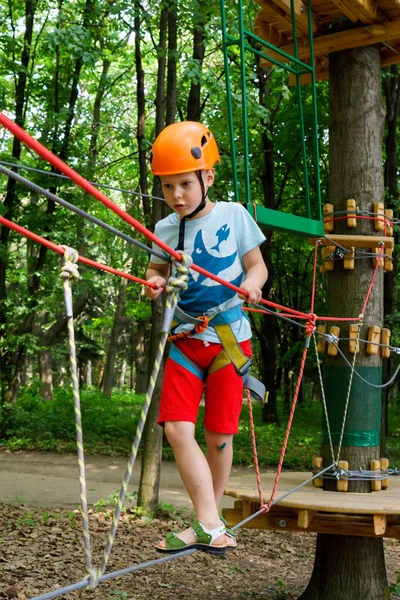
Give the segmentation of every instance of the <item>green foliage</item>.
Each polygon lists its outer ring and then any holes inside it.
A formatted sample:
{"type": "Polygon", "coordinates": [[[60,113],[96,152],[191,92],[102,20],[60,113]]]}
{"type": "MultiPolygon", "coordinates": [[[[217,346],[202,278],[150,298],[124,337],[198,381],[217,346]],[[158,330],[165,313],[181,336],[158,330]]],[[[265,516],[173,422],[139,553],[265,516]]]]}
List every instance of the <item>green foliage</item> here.
{"type": "MultiPolygon", "coordinates": [[[[44,450],[60,452],[76,452],[74,407],[71,392],[57,388],[52,402],[43,402],[36,389],[25,389],[17,406],[11,406],[6,428],[6,437],[0,441],[1,445],[12,450],[44,450]]],[[[86,452],[113,455],[128,455],[131,449],[144,400],[143,396],[124,391],[115,391],[110,399],[95,390],[83,389],[81,395],[84,448],[86,452]]],[[[321,436],[322,408],[320,402],[306,401],[296,408],[284,463],[285,468],[296,470],[310,470],[312,456],[319,452],[321,436]]],[[[286,428],[287,417],[282,408],[279,409],[280,425],[262,423],[262,406],[258,403],[252,404],[258,458],[260,467],[275,467],[278,463],[286,428]]],[[[253,456],[248,408],[244,403],[238,434],[234,438],[234,465],[253,465],[253,456]]],[[[391,465],[398,465],[400,461],[400,414],[390,407],[390,433],[387,439],[387,452],[391,465]]],[[[206,449],[203,427],[204,407],[201,405],[196,430],[196,436],[202,449],[206,449]]],[[[116,502],[116,494],[112,494],[106,499],[100,499],[96,505],[99,508],[116,502]]],[[[163,458],[173,460],[172,450],[164,438],[163,458]]]]}

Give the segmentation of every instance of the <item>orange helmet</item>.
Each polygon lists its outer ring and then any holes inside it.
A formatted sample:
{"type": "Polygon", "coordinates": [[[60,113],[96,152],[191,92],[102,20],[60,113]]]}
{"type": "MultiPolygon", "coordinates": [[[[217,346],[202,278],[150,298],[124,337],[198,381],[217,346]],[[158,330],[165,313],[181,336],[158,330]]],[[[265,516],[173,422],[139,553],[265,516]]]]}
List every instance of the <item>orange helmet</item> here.
{"type": "Polygon", "coordinates": [[[151,158],[151,165],[152,173],[159,176],[166,175],[170,175],[210,169],[214,166],[215,162],[221,163],[215,138],[208,128],[200,123],[192,121],[185,121],[181,122],[177,122],[166,127],[159,135],[155,141],[152,149],[151,158]]]}

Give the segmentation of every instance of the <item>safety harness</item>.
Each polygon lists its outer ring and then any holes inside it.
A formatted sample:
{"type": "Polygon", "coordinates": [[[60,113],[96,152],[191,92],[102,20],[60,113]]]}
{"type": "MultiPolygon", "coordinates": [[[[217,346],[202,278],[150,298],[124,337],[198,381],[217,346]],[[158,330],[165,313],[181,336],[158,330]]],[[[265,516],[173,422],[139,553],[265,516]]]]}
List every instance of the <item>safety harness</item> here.
{"type": "MultiPolygon", "coordinates": [[[[204,382],[208,376],[232,362],[237,374],[241,376],[243,380],[244,388],[248,389],[254,399],[265,402],[268,396],[264,384],[249,374],[252,362],[244,353],[232,329],[231,324],[243,317],[241,304],[231,309],[218,313],[207,319],[207,326],[214,329],[223,347],[206,371],[188,357],[172,342],[170,353],[170,358],[196,376],[204,382]]],[[[177,307],[174,314],[171,331],[172,340],[176,339],[175,328],[181,324],[191,324],[195,326],[188,334],[195,334],[195,328],[204,324],[204,318],[196,316],[192,313],[188,313],[177,307]]]]}

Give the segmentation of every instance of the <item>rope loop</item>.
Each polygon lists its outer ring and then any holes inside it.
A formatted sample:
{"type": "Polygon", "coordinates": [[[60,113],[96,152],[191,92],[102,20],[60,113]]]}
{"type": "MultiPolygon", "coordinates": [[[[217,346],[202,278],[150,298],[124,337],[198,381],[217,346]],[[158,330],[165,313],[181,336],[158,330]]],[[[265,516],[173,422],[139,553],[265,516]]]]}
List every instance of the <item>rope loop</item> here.
{"type": "Polygon", "coordinates": [[[193,329],[184,331],[177,334],[171,335],[168,337],[168,341],[174,341],[188,337],[192,337],[196,333],[203,333],[207,328],[209,323],[209,319],[205,314],[196,318],[203,320],[202,323],[196,324],[193,329]]]}
{"type": "Polygon", "coordinates": [[[71,279],[79,280],[80,277],[77,263],[79,256],[78,252],[74,249],[64,245],[62,247],[64,250],[64,263],[61,270],[61,275],[60,275],[62,279],[71,279]]]}
{"type": "Polygon", "coordinates": [[[175,267],[177,272],[177,277],[169,277],[166,287],[166,291],[169,293],[178,293],[183,290],[187,290],[187,285],[189,273],[190,266],[193,264],[193,260],[188,254],[182,253],[182,260],[180,261],[173,260],[172,262],[175,267]]]}

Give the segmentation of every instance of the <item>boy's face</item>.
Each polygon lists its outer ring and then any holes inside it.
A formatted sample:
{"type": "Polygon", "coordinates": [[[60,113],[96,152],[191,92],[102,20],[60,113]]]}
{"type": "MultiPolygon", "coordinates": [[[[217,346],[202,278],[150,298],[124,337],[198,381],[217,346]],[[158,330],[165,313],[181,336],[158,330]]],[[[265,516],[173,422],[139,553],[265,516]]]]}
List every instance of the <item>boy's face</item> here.
{"type": "MultiPolygon", "coordinates": [[[[201,201],[202,195],[202,190],[198,176],[196,172],[161,176],[160,178],[164,197],[169,207],[176,212],[179,217],[181,218],[190,214],[197,208],[201,201]]],[[[210,188],[214,180],[214,169],[201,172],[206,192],[210,188]]],[[[201,216],[202,211],[197,215],[201,216]]]]}

